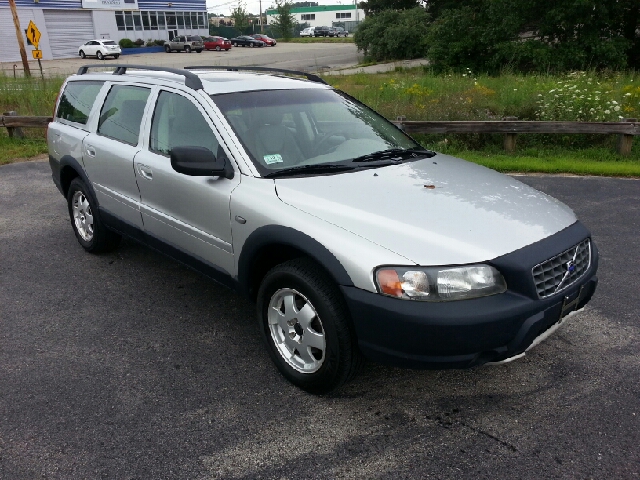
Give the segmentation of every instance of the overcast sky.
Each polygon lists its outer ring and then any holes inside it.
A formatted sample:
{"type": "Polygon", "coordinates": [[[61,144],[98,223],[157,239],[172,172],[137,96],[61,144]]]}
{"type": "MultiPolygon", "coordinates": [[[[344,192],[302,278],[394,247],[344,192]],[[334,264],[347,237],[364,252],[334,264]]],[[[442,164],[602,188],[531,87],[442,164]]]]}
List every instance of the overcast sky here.
{"type": "MultiPolygon", "coordinates": [[[[207,0],[207,9],[209,13],[223,14],[226,16],[230,14],[232,10],[238,6],[238,0],[207,0]]],[[[243,0],[242,2],[249,13],[258,14],[260,9],[260,0],[243,0]]],[[[352,4],[354,1],[344,0],[321,0],[323,1],[318,1],[319,5],[352,4]]],[[[275,0],[262,0],[262,8],[263,12],[268,8],[275,7],[275,0]]]]}

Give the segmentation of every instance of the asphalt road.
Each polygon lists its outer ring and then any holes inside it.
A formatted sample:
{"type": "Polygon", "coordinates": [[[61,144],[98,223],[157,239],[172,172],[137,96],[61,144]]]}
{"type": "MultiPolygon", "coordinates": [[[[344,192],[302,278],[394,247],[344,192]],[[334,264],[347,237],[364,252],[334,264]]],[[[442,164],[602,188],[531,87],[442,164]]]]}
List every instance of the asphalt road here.
{"type": "Polygon", "coordinates": [[[0,166],[0,479],[68,478],[169,479],[436,478],[569,478],[632,479],[640,477],[640,331],[638,323],[640,272],[640,181],[606,178],[524,177],[520,179],[567,202],[592,231],[601,253],[600,286],[591,304],[554,335],[517,362],[462,371],[409,371],[368,364],[360,375],[333,397],[314,397],[291,386],[277,373],[260,342],[252,304],[193,272],[141,246],[128,242],[111,254],[96,256],[83,252],[72,233],[64,200],[52,183],[47,162],[32,162],[0,166]]]}
{"type": "MultiPolygon", "coordinates": [[[[167,53],[163,52],[131,55],[123,55],[117,60],[110,58],[100,61],[95,58],[72,58],[41,61],[44,76],[68,75],[77,72],[80,66],[90,64],[104,64],[106,68],[114,64],[135,64],[161,66],[177,68],[196,65],[247,66],[265,66],[276,68],[313,72],[331,70],[355,66],[362,58],[362,53],[358,54],[355,43],[279,43],[274,47],[253,48],[243,47],[233,47],[228,52],[204,51],[199,54],[195,52],[188,53],[180,52],[167,53]]],[[[18,64],[20,74],[21,62],[5,62],[0,64],[5,75],[13,76],[13,63],[18,64]]],[[[39,75],[38,62],[29,62],[32,75],[39,75]]]]}

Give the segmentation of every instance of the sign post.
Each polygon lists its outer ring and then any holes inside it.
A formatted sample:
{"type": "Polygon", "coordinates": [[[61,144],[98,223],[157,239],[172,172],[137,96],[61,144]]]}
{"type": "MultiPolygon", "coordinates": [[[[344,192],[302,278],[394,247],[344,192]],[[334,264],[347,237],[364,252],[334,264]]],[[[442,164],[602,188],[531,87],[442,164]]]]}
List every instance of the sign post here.
{"type": "Polygon", "coordinates": [[[17,38],[19,48],[24,70],[25,76],[30,77],[31,75],[25,49],[24,42],[23,40],[16,8],[15,0],[9,0],[9,5],[11,10],[17,38]]]}
{"type": "Polygon", "coordinates": [[[35,50],[32,51],[32,55],[34,59],[37,59],[42,78],[44,78],[43,73],[41,62],[42,56],[42,51],[38,49],[39,45],[39,41],[41,37],[41,34],[34,22],[30,21],[26,31],[26,35],[29,43],[35,47],[35,50]]]}

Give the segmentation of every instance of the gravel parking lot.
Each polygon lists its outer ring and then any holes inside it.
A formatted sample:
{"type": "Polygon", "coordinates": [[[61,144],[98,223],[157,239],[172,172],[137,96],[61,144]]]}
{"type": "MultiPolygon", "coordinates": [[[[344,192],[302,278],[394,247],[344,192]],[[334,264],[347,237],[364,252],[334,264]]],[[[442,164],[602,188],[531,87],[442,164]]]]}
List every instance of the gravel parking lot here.
{"type": "MultiPolygon", "coordinates": [[[[45,76],[68,75],[76,72],[80,66],[90,64],[103,64],[107,67],[111,64],[136,64],[172,67],[181,67],[193,65],[252,66],[264,66],[312,72],[338,69],[356,65],[362,58],[362,54],[358,54],[355,43],[279,43],[274,47],[253,48],[233,47],[228,52],[204,51],[199,54],[195,52],[187,53],[181,52],[168,53],[162,52],[145,54],[123,55],[117,60],[110,58],[101,62],[94,58],[76,58],[41,61],[45,76]]],[[[5,62],[0,64],[5,75],[13,75],[13,65],[16,64],[20,73],[22,66],[20,62],[5,62]]],[[[31,75],[39,75],[38,62],[30,62],[31,75]]]]}
{"type": "Polygon", "coordinates": [[[65,478],[194,478],[272,479],[329,478],[638,478],[640,474],[640,329],[638,324],[640,272],[640,180],[527,175],[519,179],[568,203],[592,231],[601,253],[600,284],[592,303],[553,336],[516,362],[461,371],[409,371],[368,364],[356,379],[332,397],[314,397],[294,388],[277,373],[260,341],[252,304],[165,257],[129,241],[108,255],[89,255],[79,247],[70,227],[64,199],[54,187],[46,161],[0,166],[0,479],[65,478]]]}

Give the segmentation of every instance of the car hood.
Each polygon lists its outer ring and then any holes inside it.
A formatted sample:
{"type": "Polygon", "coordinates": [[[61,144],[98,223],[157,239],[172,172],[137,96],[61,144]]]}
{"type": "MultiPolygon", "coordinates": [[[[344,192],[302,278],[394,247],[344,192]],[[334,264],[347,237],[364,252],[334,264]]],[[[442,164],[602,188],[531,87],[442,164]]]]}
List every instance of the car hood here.
{"type": "Polygon", "coordinates": [[[276,179],[278,197],[285,203],[386,248],[419,265],[449,265],[487,261],[543,239],[574,223],[576,218],[572,210],[557,200],[510,177],[454,157],[439,154],[432,158],[390,166],[334,175],[276,179]]]}

